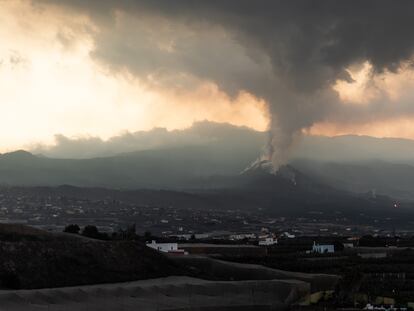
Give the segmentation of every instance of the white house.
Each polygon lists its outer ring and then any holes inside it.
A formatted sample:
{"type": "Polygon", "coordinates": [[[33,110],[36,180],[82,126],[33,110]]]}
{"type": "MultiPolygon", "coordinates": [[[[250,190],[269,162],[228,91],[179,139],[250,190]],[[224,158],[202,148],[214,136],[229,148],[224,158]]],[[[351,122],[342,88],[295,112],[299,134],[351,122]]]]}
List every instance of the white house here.
{"type": "Polygon", "coordinates": [[[354,244],[352,243],[343,243],[344,248],[354,248],[354,244]]]}
{"type": "Polygon", "coordinates": [[[206,239],[210,237],[210,234],[206,233],[201,233],[203,234],[176,234],[170,235],[170,237],[174,237],[179,239],[188,240],[189,240],[194,237],[194,239],[206,239]]]}
{"type": "Polygon", "coordinates": [[[291,238],[295,238],[295,235],[293,234],[288,233],[290,232],[283,232],[281,235],[281,237],[291,238]]]}
{"type": "Polygon", "coordinates": [[[239,234],[233,234],[229,236],[229,239],[232,240],[239,240],[248,239],[252,239],[256,238],[256,234],[252,233],[241,233],[239,234]]]}
{"type": "Polygon", "coordinates": [[[334,245],[330,244],[321,245],[314,242],[312,249],[312,252],[324,254],[325,253],[334,253],[334,245]]]}
{"type": "Polygon", "coordinates": [[[258,243],[259,246],[269,246],[277,244],[278,241],[272,237],[265,237],[267,238],[260,239],[258,243]]]}
{"type": "Polygon", "coordinates": [[[178,252],[178,243],[158,243],[155,241],[153,239],[151,243],[146,243],[146,246],[154,249],[160,252],[170,253],[177,252],[178,252]]]}

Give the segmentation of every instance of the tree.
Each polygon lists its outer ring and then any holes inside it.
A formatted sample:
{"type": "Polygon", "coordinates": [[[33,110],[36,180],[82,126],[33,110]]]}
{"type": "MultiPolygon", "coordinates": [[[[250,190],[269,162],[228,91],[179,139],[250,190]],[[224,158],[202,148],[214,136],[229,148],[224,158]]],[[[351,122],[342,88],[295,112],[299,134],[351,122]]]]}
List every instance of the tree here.
{"type": "Polygon", "coordinates": [[[154,237],[150,231],[145,231],[144,234],[143,239],[144,237],[144,241],[150,241],[154,239],[154,237]]]}
{"type": "Polygon", "coordinates": [[[100,238],[100,234],[96,226],[92,225],[88,225],[83,228],[82,235],[88,237],[98,239],[100,238]]]}
{"type": "Polygon", "coordinates": [[[66,226],[63,232],[75,234],[79,234],[80,230],[80,227],[76,224],[71,224],[67,226],[66,226]]]}
{"type": "Polygon", "coordinates": [[[342,242],[337,240],[335,240],[333,244],[334,244],[334,248],[335,252],[342,251],[344,250],[344,246],[342,242]]]}
{"type": "MultiPolygon", "coordinates": [[[[114,237],[119,239],[126,240],[133,240],[137,238],[136,230],[136,226],[135,223],[129,226],[125,229],[120,228],[114,237]]],[[[152,233],[148,233],[149,238],[151,234],[152,233]]]]}
{"type": "Polygon", "coordinates": [[[385,238],[381,237],[374,237],[371,235],[364,235],[366,236],[362,236],[359,241],[359,246],[374,247],[384,247],[386,246],[386,242],[385,238]]]}

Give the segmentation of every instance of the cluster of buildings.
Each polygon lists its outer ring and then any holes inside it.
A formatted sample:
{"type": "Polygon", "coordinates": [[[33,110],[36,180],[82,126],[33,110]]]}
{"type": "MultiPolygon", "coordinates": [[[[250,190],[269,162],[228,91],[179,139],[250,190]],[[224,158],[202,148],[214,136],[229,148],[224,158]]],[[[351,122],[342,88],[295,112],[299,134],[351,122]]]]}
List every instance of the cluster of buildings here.
{"type": "Polygon", "coordinates": [[[148,242],[147,241],[146,246],[163,253],[173,254],[186,255],[189,253],[187,252],[185,252],[184,249],[179,249],[178,247],[178,243],[158,243],[154,240],[150,241],[152,242],[148,242]]]}
{"type": "Polygon", "coordinates": [[[277,235],[266,230],[263,230],[258,233],[241,233],[233,234],[222,232],[215,232],[196,235],[189,237],[175,236],[160,240],[168,240],[168,242],[156,242],[155,240],[147,242],[147,246],[161,252],[177,255],[194,254],[210,255],[247,256],[253,257],[258,256],[265,256],[268,250],[275,249],[284,249],[288,248],[308,254],[332,254],[339,251],[345,251],[349,254],[353,253],[363,259],[375,259],[388,257],[392,253],[400,249],[395,246],[389,245],[385,247],[365,247],[359,245],[359,239],[355,237],[344,238],[339,240],[330,238],[316,237],[295,237],[291,234],[284,232],[277,235]]]}
{"type": "Polygon", "coordinates": [[[335,252],[335,248],[333,244],[316,244],[316,242],[315,241],[312,247],[312,252],[315,253],[325,254],[326,253],[333,253],[335,252]]]}
{"type": "Polygon", "coordinates": [[[154,240],[145,244],[149,247],[160,252],[165,253],[169,255],[204,255],[222,257],[220,256],[237,257],[261,257],[266,256],[267,252],[266,248],[263,248],[258,246],[246,244],[223,244],[201,243],[158,243],[154,240]]]}
{"type": "MultiPolygon", "coordinates": [[[[266,248],[260,247],[261,246],[270,246],[275,245],[273,238],[267,238],[264,240],[259,240],[258,245],[244,244],[222,244],[200,243],[192,243],[180,244],[175,242],[173,243],[158,243],[154,240],[146,243],[146,246],[163,253],[166,253],[170,255],[186,255],[191,254],[216,255],[255,256],[253,257],[267,255],[266,248]]],[[[333,244],[317,244],[314,241],[313,247],[306,253],[317,253],[322,254],[333,253],[335,252],[335,248],[333,244]]]]}
{"type": "MultiPolygon", "coordinates": [[[[97,226],[100,232],[116,232],[132,224],[136,224],[137,233],[151,232],[153,235],[165,238],[174,238],[185,241],[194,240],[219,239],[232,241],[236,243],[243,241],[253,242],[263,246],[269,246],[277,244],[279,239],[293,239],[303,236],[323,236],[330,237],[374,235],[386,236],[395,233],[387,219],[370,219],[367,215],[359,216],[366,224],[359,224],[349,219],[341,213],[335,212],[330,214],[314,211],[309,211],[297,217],[274,215],[259,209],[243,210],[235,208],[221,209],[210,209],[182,207],[169,205],[157,206],[138,204],[139,196],[126,199],[117,192],[103,189],[99,194],[85,194],[81,188],[67,187],[70,189],[58,188],[46,188],[0,187],[0,222],[7,223],[22,223],[48,230],[61,231],[69,224],[76,224],[82,227],[90,224],[97,226]]],[[[403,232],[408,236],[414,234],[414,229],[403,232]]]]}
{"type": "MultiPolygon", "coordinates": [[[[173,243],[157,243],[154,239],[150,242],[146,242],[146,246],[163,253],[167,253],[169,255],[204,255],[217,256],[246,257],[259,257],[267,255],[267,249],[259,246],[268,246],[268,244],[259,243],[258,246],[247,244],[221,244],[199,243],[189,243],[185,244],[173,243]]],[[[307,253],[311,253],[326,254],[335,252],[335,248],[333,244],[317,244],[315,243],[307,253]]]]}

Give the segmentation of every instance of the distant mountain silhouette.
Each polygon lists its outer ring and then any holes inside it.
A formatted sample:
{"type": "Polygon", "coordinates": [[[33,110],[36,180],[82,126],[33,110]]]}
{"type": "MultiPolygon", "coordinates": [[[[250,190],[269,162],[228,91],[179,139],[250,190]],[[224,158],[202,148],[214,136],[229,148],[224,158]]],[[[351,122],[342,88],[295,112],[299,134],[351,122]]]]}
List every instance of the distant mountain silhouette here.
{"type": "MultiPolygon", "coordinates": [[[[0,183],[15,185],[54,185],[69,184],[79,186],[135,189],[139,188],[180,190],[224,188],[246,183],[247,177],[240,178],[236,181],[233,177],[258,166],[268,169],[268,163],[253,160],[260,158],[262,148],[267,140],[267,134],[243,127],[205,121],[196,123],[188,129],[169,131],[165,129],[157,129],[121,135],[104,141],[97,138],[75,139],[60,136],[55,147],[39,147],[33,151],[40,155],[34,155],[21,150],[0,156],[0,183]],[[74,157],[80,159],[68,159],[74,157]]],[[[290,165],[313,180],[310,184],[318,183],[357,193],[373,193],[387,195],[403,200],[414,200],[414,160],[411,156],[414,152],[414,141],[406,139],[382,138],[349,135],[336,137],[306,136],[296,144],[292,151],[290,165]]]]}
{"type": "Polygon", "coordinates": [[[376,160],[352,162],[325,162],[306,160],[296,160],[292,164],[303,172],[322,183],[328,184],[340,189],[352,192],[360,193],[371,192],[375,194],[385,194],[403,200],[414,201],[414,166],[407,164],[392,163],[376,160]]]}
{"type": "Polygon", "coordinates": [[[162,190],[152,189],[120,190],[95,187],[89,188],[65,185],[57,187],[36,187],[16,188],[17,193],[25,192],[44,196],[55,195],[95,200],[111,197],[138,205],[153,206],[174,206],[193,210],[202,209],[212,210],[216,209],[225,210],[229,209],[252,210],[267,214],[285,216],[289,215],[300,217],[314,211],[325,213],[328,218],[334,218],[337,212],[348,217],[357,217],[361,213],[377,216],[384,215],[395,217],[410,212],[404,207],[397,211],[392,208],[394,201],[388,197],[380,196],[373,197],[368,194],[358,195],[336,189],[318,182],[289,166],[281,168],[277,174],[272,174],[264,170],[257,169],[231,176],[214,176],[200,184],[193,184],[193,189],[181,190],[162,190]]]}
{"type": "Polygon", "coordinates": [[[30,186],[50,186],[71,185],[81,187],[100,187],[120,189],[142,189],[184,191],[194,193],[215,191],[208,199],[217,198],[220,206],[232,200],[243,206],[258,205],[269,208],[273,205],[279,206],[296,204],[297,206],[328,205],[337,205],[362,206],[376,206],[375,200],[368,199],[373,188],[375,194],[407,199],[414,198],[414,192],[411,187],[414,182],[414,167],[404,164],[393,164],[373,161],[349,164],[317,162],[301,160],[293,161],[291,165],[281,167],[276,174],[269,172],[269,163],[262,162],[252,166],[251,161],[259,156],[240,144],[237,150],[232,146],[228,148],[224,145],[213,149],[208,146],[186,146],[126,153],[114,156],[88,159],[55,159],[39,156],[23,151],[18,151],[0,155],[0,183],[7,185],[30,186]],[[364,203],[360,202],[361,197],[369,201],[364,203]],[[349,192],[356,192],[360,195],[353,195],[349,192]]]}
{"type": "Polygon", "coordinates": [[[216,174],[225,175],[238,174],[245,167],[258,155],[240,145],[239,148],[220,146],[213,148],[205,146],[187,146],[127,153],[114,156],[88,159],[55,159],[42,156],[36,156],[24,151],[17,151],[0,155],[0,183],[12,185],[19,185],[32,186],[36,185],[51,186],[66,184],[93,187],[97,186],[113,188],[166,188],[179,189],[191,186],[194,180],[216,174]],[[237,157],[233,157],[236,152],[237,157]]]}
{"type": "MultiPolygon", "coordinates": [[[[374,200],[334,189],[302,173],[290,165],[282,167],[274,174],[268,171],[269,163],[262,163],[240,173],[240,166],[247,167],[249,163],[247,156],[244,162],[232,161],[232,152],[224,150],[222,154],[213,154],[204,147],[190,147],[129,153],[111,157],[80,160],[53,159],[35,156],[27,152],[21,151],[0,155],[0,182],[9,185],[38,186],[48,186],[69,185],[81,187],[100,187],[130,189],[149,189],[123,192],[139,199],[137,203],[148,204],[173,204],[196,208],[222,208],[233,207],[246,209],[259,208],[269,211],[300,213],[307,210],[318,209],[329,210],[335,208],[346,210],[380,208],[386,208],[392,204],[389,199],[379,198],[374,200]],[[166,189],[158,192],[157,189],[166,189]]],[[[59,191],[71,191],[75,194],[85,191],[88,196],[94,191],[66,186],[59,191]]]]}

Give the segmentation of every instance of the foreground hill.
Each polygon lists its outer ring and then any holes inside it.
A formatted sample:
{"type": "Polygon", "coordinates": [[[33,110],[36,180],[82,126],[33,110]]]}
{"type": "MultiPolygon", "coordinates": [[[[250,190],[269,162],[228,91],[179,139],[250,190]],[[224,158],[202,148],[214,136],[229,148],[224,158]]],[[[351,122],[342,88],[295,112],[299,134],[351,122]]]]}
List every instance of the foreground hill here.
{"type": "Polygon", "coordinates": [[[309,301],[310,294],[321,291],[334,290],[340,278],[334,275],[297,273],[272,269],[257,265],[233,263],[195,256],[183,256],[182,258],[166,257],[138,242],[106,242],[82,238],[75,235],[56,234],[20,225],[0,225],[0,303],[3,309],[20,311],[25,310],[114,310],[120,307],[124,310],[178,310],[189,309],[245,310],[258,309],[263,310],[286,309],[293,303],[309,301]],[[196,275],[205,279],[189,277],[196,275]]]}
{"type": "Polygon", "coordinates": [[[167,258],[147,247],[142,243],[135,241],[131,242],[125,241],[100,241],[67,234],[55,234],[20,225],[1,225],[0,226],[0,288],[26,288],[58,287],[76,285],[127,281],[166,276],[174,274],[182,274],[182,270],[167,258]]]}
{"type": "Polygon", "coordinates": [[[135,282],[61,288],[18,291],[0,291],[0,303],[4,310],[13,311],[30,311],[45,310],[52,311],[73,310],[106,311],[121,310],[125,311],[148,310],[167,310],[171,311],[198,310],[289,310],[289,306],[309,298],[310,290],[309,283],[293,280],[265,280],[243,281],[208,281],[195,278],[183,277],[170,277],[135,282]]]}

